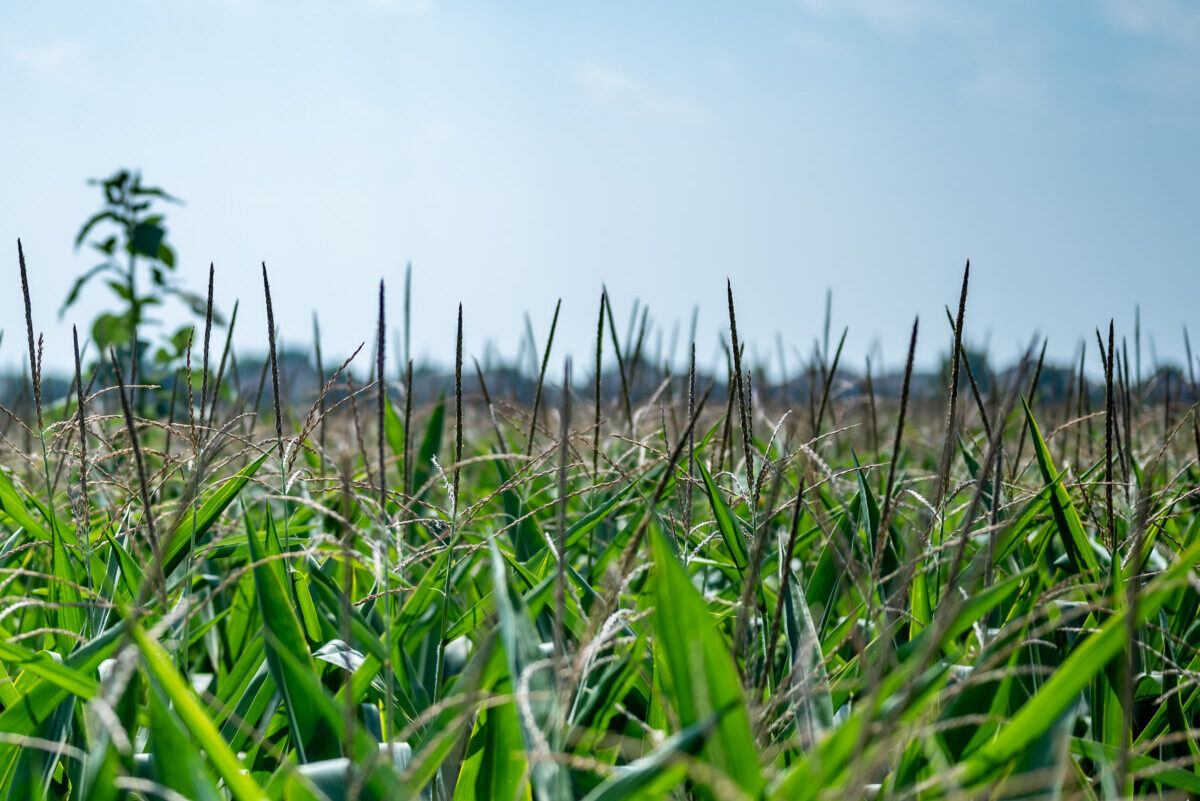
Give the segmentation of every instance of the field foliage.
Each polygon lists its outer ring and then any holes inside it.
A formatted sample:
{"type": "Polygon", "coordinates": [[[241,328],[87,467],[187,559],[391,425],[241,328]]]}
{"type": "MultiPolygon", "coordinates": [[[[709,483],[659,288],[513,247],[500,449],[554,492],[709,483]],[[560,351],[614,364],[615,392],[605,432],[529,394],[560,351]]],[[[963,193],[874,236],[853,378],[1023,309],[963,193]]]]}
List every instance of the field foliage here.
{"type": "MultiPolygon", "coordinates": [[[[1161,393],[1160,377],[1130,376],[1129,359],[1106,329],[1089,345],[1105,377],[1052,402],[1038,400],[1039,350],[1005,376],[977,376],[970,358],[954,358],[943,395],[933,401],[900,396],[878,398],[867,381],[847,377],[827,336],[806,367],[816,390],[790,410],[762,400],[743,357],[730,291],[729,383],[670,374],[615,331],[610,307],[601,301],[596,355],[627,390],[602,398],[593,381],[564,390],[548,331],[532,406],[492,395],[460,348],[456,380],[415,404],[410,365],[386,352],[381,285],[379,339],[342,370],[321,369],[328,385],[309,409],[281,404],[273,365],[265,365],[262,401],[238,391],[210,329],[198,329],[177,379],[133,376],[119,353],[85,355],[67,397],[41,398],[33,323],[28,326],[32,384],[26,404],[6,416],[0,474],[0,796],[9,799],[544,799],[1089,798],[1200,793],[1193,723],[1200,711],[1197,472],[1199,441],[1189,384],[1161,393]],[[637,374],[655,377],[655,393],[630,395],[637,374]]],[[[966,278],[957,317],[922,323],[922,334],[962,354],[966,278]]]]}

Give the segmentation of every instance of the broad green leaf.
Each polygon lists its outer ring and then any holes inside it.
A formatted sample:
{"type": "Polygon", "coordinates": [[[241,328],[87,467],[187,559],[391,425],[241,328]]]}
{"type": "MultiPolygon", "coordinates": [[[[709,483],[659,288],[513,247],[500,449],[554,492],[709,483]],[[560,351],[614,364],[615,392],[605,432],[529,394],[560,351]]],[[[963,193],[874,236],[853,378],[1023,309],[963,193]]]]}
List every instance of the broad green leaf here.
{"type": "Polygon", "coordinates": [[[421,489],[428,481],[431,475],[432,467],[432,461],[440,452],[443,435],[446,401],[444,393],[435,406],[426,427],[418,452],[416,462],[413,467],[411,473],[413,481],[412,489],[414,493],[419,493],[421,489]]]}
{"type": "Polygon", "coordinates": [[[736,668],[727,644],[716,627],[705,604],[660,534],[651,533],[655,569],[653,582],[654,626],[657,635],[656,656],[666,667],[663,678],[677,718],[683,727],[692,726],[714,715],[721,716],[716,731],[703,748],[702,759],[731,778],[740,788],[754,798],[765,788],[760,763],[736,668]]]}
{"type": "Polygon", "coordinates": [[[208,759],[236,801],[267,801],[267,795],[243,768],[237,757],[228,747],[211,721],[207,712],[185,680],[180,676],[167,652],[135,622],[132,626],[132,635],[142,653],[148,671],[174,705],[175,712],[196,742],[206,753],[208,759]]]}
{"type": "MultiPolygon", "coordinates": [[[[820,735],[833,724],[833,711],[820,641],[799,581],[790,572],[783,590],[786,594],[783,606],[784,626],[788,641],[788,674],[791,678],[790,686],[795,687],[795,692],[791,693],[796,731],[802,743],[814,744],[820,735]]],[[[777,687],[777,692],[789,692],[789,685],[777,687]]]]}
{"type": "MultiPolygon", "coordinates": [[[[1185,791],[1193,795],[1200,794],[1200,775],[1170,763],[1161,761],[1145,754],[1132,753],[1130,757],[1129,770],[1150,778],[1157,783],[1167,787],[1185,791]]],[[[1070,745],[1073,753],[1096,762],[1103,760],[1115,765],[1120,760],[1120,751],[1096,742],[1080,738],[1071,738],[1070,745]]]]}
{"type": "Polygon", "coordinates": [[[499,479],[500,493],[510,539],[517,557],[520,561],[529,561],[545,550],[545,541],[539,534],[533,518],[528,515],[525,501],[520,491],[512,485],[513,477],[508,468],[500,459],[493,461],[499,479]]]}
{"type": "Polygon", "coordinates": [[[1074,506],[1069,493],[1062,483],[1062,478],[1054,466],[1049,449],[1042,436],[1028,404],[1022,399],[1033,445],[1043,480],[1052,487],[1049,499],[1064,546],[1076,570],[1097,579],[1102,575],[1095,555],[1074,506]]]}
{"type": "Polygon", "coordinates": [[[684,780],[687,774],[685,765],[679,763],[681,757],[698,753],[719,722],[716,714],[689,726],[664,740],[652,753],[616,770],[614,774],[585,797],[584,801],[655,801],[664,797],[684,780]]]}
{"type": "Polygon", "coordinates": [[[21,500],[18,491],[6,474],[4,470],[0,468],[0,509],[18,525],[24,528],[34,538],[51,541],[51,534],[44,524],[32,517],[21,500]]]}
{"type": "Polygon", "coordinates": [[[37,676],[84,700],[90,699],[98,690],[98,684],[95,680],[55,658],[48,652],[33,652],[15,643],[0,640],[0,661],[37,676]]]}
{"type": "MultiPolygon", "coordinates": [[[[1127,615],[1113,615],[1096,631],[1079,643],[1032,699],[1024,705],[1010,721],[999,730],[995,739],[966,762],[964,782],[972,784],[984,780],[995,770],[1015,757],[1054,723],[1092,679],[1124,647],[1127,615]]],[[[1163,605],[1176,588],[1189,574],[1200,557],[1200,542],[1183,552],[1168,570],[1159,576],[1139,595],[1133,623],[1140,626],[1163,605]]]]}
{"type": "MultiPolygon", "coordinates": [[[[524,677],[525,670],[542,660],[539,638],[520,597],[512,592],[504,567],[505,563],[493,539],[489,544],[494,591],[500,626],[501,638],[508,667],[509,681],[520,687],[523,680],[538,697],[529,701],[531,715],[520,717],[522,741],[527,752],[536,752],[539,744],[552,735],[547,730],[556,716],[555,709],[559,701],[553,698],[552,675],[546,666],[539,670],[535,668],[530,676],[524,677]]],[[[548,801],[561,797],[567,792],[568,780],[565,771],[554,762],[542,760],[533,763],[532,774],[534,790],[539,801],[548,801]]]]}
{"type": "Polygon", "coordinates": [[[405,435],[403,423],[392,402],[390,395],[387,395],[385,406],[385,436],[392,453],[397,459],[397,470],[402,471],[402,461],[405,456],[405,435]]]}
{"type": "MultiPolygon", "coordinates": [[[[71,675],[55,672],[56,681],[39,676],[33,671],[28,671],[32,679],[28,684],[18,688],[21,695],[20,702],[0,711],[0,731],[15,736],[32,736],[62,702],[75,690],[92,690],[95,685],[79,679],[77,674],[89,675],[96,670],[100,663],[111,655],[119,643],[123,626],[113,626],[78,649],[65,659],[62,666],[75,672],[71,675]]],[[[11,743],[0,743],[0,766],[10,764],[14,754],[21,750],[11,743]]],[[[37,660],[37,667],[49,673],[52,669],[41,660],[37,660]]]]}
{"type": "Polygon", "coordinates": [[[739,572],[745,570],[749,563],[748,552],[744,538],[735,518],[702,460],[696,460],[696,466],[702,477],[706,492],[720,532],[739,572]]]}
{"type": "MultiPolygon", "coordinates": [[[[305,746],[307,740],[315,733],[319,717],[313,698],[307,691],[308,678],[318,673],[295,610],[291,603],[278,569],[280,552],[274,547],[266,551],[250,527],[247,518],[247,530],[258,602],[263,621],[262,629],[271,676],[283,696],[292,734],[292,740],[302,762],[308,761],[305,746]],[[285,651],[292,659],[284,658],[285,651]]],[[[269,546],[275,545],[268,535],[269,546]]]]}
{"type": "Polygon", "coordinates": [[[203,764],[202,756],[171,711],[160,685],[152,685],[148,694],[150,745],[155,778],[159,783],[186,798],[198,801],[217,801],[220,797],[203,764]]]}
{"type": "Polygon", "coordinates": [[[55,580],[51,586],[51,599],[56,605],[57,626],[66,634],[56,634],[60,654],[69,654],[76,646],[79,641],[70,635],[74,634],[85,639],[88,634],[85,623],[84,602],[77,581],[82,575],[82,565],[78,565],[65,546],[63,529],[52,519],[51,529],[52,541],[52,573],[55,580]]]}
{"type": "Polygon", "coordinates": [[[169,537],[164,550],[164,574],[169,575],[186,558],[189,545],[194,542],[198,543],[242,490],[246,483],[258,470],[270,454],[269,450],[220,485],[219,489],[205,500],[199,508],[184,516],[180,524],[169,537]]]}
{"type": "MultiPolygon", "coordinates": [[[[480,712],[471,735],[456,784],[454,801],[487,801],[491,799],[512,799],[529,797],[528,787],[523,790],[527,763],[524,757],[519,715],[515,702],[509,702],[484,709],[480,712]]],[[[506,679],[493,690],[502,695],[512,694],[512,683],[506,679]]]]}

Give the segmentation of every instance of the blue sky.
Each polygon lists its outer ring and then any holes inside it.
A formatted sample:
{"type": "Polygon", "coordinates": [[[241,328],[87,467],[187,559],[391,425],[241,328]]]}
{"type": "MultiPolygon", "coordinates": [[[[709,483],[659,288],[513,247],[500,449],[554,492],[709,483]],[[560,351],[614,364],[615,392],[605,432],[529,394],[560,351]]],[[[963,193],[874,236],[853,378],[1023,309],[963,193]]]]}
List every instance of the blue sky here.
{"type": "MultiPolygon", "coordinates": [[[[733,278],[743,338],[770,355],[779,334],[793,366],[819,335],[826,288],[833,290],[834,325],[850,324],[846,356],[856,366],[874,345],[887,365],[899,364],[914,314],[922,316],[921,361],[931,365],[949,346],[943,306],[955,302],[964,260],[973,260],[967,335],[1002,360],[1014,358],[1036,330],[1050,337],[1050,354],[1065,359],[1110,316],[1131,336],[1135,303],[1160,358],[1181,359],[1183,324],[1199,337],[1200,237],[1200,5],[1181,0],[955,3],[938,0],[795,0],[778,3],[451,3],[440,0],[118,1],[6,4],[0,12],[0,152],[5,154],[0,233],[16,290],[15,237],[23,237],[32,272],[36,325],[46,332],[49,364],[68,364],[71,319],[83,322],[111,302],[98,284],[61,325],[54,315],[74,275],[95,260],[72,249],[73,234],[99,198],[83,181],[128,165],[188,201],[167,218],[185,282],[199,290],[209,261],[216,263],[219,304],[242,298],[238,345],[261,350],[265,325],[258,262],[271,269],[277,319],[286,342],[308,343],[312,310],[319,310],[328,350],[344,353],[371,336],[376,282],[388,280],[391,320],[399,324],[404,264],[414,263],[414,356],[450,360],[456,303],[464,303],[468,352],[482,354],[486,340],[515,355],[527,309],[543,338],[557,297],[565,307],[557,341],[589,365],[599,287],[607,282],[623,329],[634,296],[668,332],[700,306],[699,355],[711,359],[724,324],[725,277],[733,278]]],[[[0,364],[19,365],[23,340],[20,299],[0,292],[0,364]]],[[[169,306],[163,319],[177,325],[187,315],[169,306]]]]}

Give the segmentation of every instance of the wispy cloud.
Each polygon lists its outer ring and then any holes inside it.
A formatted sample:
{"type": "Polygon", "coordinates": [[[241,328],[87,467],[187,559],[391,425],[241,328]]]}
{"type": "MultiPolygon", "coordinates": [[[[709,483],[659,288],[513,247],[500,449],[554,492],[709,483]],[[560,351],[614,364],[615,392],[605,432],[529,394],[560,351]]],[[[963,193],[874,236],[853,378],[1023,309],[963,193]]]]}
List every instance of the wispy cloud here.
{"type": "Polygon", "coordinates": [[[783,33],[784,40],[789,47],[806,56],[820,58],[827,58],[844,55],[845,51],[845,45],[837,39],[831,36],[817,33],[806,29],[796,28],[783,33]]]}
{"type": "Polygon", "coordinates": [[[800,7],[811,14],[849,16],[860,20],[874,27],[888,31],[908,33],[921,29],[955,27],[961,23],[962,7],[949,4],[940,0],[799,0],[800,7]]]}
{"type": "Polygon", "coordinates": [[[433,9],[433,0],[361,0],[366,6],[380,10],[397,12],[414,15],[425,15],[431,13],[433,9]]]}
{"type": "Polygon", "coordinates": [[[1107,0],[1104,7],[1107,20],[1118,29],[1130,34],[1161,39],[1189,45],[1200,44],[1200,5],[1190,0],[1107,0]]]}
{"type": "Polygon", "coordinates": [[[1122,35],[1147,41],[1148,46],[1124,66],[1121,79],[1123,84],[1151,103],[1161,117],[1194,130],[1200,122],[1195,111],[1200,95],[1200,6],[1188,0],[1106,0],[1102,8],[1104,20],[1122,35]]]}
{"type": "MultiPolygon", "coordinates": [[[[331,0],[302,0],[298,2],[278,3],[284,10],[297,9],[308,14],[314,14],[334,8],[360,6],[378,11],[397,13],[414,16],[425,16],[433,11],[433,0],[355,0],[355,3],[344,3],[331,0]]],[[[216,0],[228,10],[240,13],[256,13],[262,5],[270,5],[259,0],[216,0]]]]}
{"type": "Polygon", "coordinates": [[[992,104],[1025,114],[1036,113],[1046,108],[1051,101],[1051,90],[1047,83],[1046,59],[1042,44],[1033,37],[1006,37],[998,41],[989,42],[978,47],[971,64],[957,80],[957,88],[964,98],[992,104]]]}
{"type": "Polygon", "coordinates": [[[576,80],[586,93],[597,102],[609,105],[628,108],[649,117],[679,121],[697,121],[704,117],[703,112],[692,102],[660,92],[641,79],[621,70],[600,64],[589,64],[578,69],[575,74],[576,80]]]}
{"type": "Polygon", "coordinates": [[[7,50],[9,58],[18,67],[39,78],[47,80],[73,82],[81,79],[85,72],[86,54],[82,44],[73,40],[62,39],[44,43],[11,45],[7,50]]]}

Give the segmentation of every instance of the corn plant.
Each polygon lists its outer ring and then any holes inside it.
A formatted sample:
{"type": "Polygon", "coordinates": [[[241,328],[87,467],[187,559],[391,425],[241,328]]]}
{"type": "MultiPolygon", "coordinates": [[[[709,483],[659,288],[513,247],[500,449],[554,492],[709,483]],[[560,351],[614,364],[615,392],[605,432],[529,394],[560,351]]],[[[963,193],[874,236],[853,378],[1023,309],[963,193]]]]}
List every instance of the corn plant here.
{"type": "Polygon", "coordinates": [[[1196,495],[1200,432],[1192,409],[1128,380],[1113,334],[1096,339],[1105,373],[1100,411],[1078,415],[1078,399],[1038,399],[1042,362],[1031,354],[1010,374],[958,385],[976,366],[963,346],[967,281],[953,325],[952,374],[939,397],[916,397],[913,380],[914,326],[899,395],[884,397],[840,368],[828,345],[815,349],[807,394],[771,401],[758,368],[742,359],[731,286],[728,382],[711,383],[692,364],[684,377],[660,370],[614,333],[609,295],[601,298],[594,388],[553,382],[548,337],[538,376],[540,415],[463,373],[462,330],[473,318],[460,310],[457,370],[446,386],[387,382],[382,286],[374,365],[349,360],[327,376],[311,408],[287,409],[276,390],[270,412],[243,398],[189,400],[175,422],[142,418],[128,401],[127,363],[111,352],[113,387],[92,388],[80,362],[72,395],[45,400],[44,423],[8,419],[0,478],[0,793],[11,799],[589,799],[1093,798],[1200,793],[1197,755],[1200,523],[1196,495]],[[46,448],[23,449],[11,432],[36,425],[46,448]],[[619,397],[598,387],[614,366],[621,374],[619,397]],[[622,359],[599,358],[608,337],[622,359]]]}

